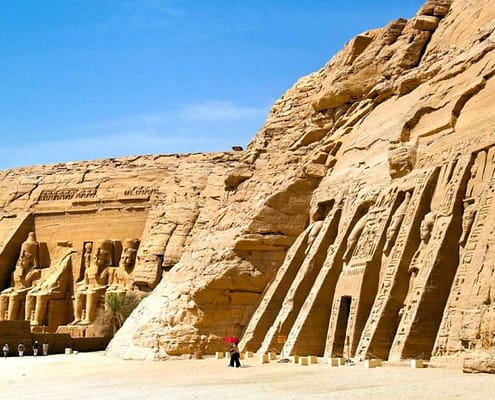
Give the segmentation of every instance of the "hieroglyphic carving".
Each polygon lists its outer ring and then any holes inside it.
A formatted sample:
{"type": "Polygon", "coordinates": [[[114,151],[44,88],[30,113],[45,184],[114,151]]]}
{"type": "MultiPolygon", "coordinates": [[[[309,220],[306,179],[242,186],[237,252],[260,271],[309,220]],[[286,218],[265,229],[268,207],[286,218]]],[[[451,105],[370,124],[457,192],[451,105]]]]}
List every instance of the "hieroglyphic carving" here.
{"type": "MultiPolygon", "coordinates": [[[[432,227],[430,240],[426,241],[423,237],[409,269],[412,277],[404,305],[400,312],[400,323],[390,353],[391,359],[399,359],[403,357],[406,350],[407,341],[410,340],[410,333],[413,326],[418,321],[419,309],[428,297],[428,286],[436,284],[432,280],[434,270],[441,268],[442,264],[437,261],[441,247],[452,224],[454,208],[457,204],[456,200],[459,196],[459,190],[464,190],[463,184],[470,162],[470,156],[462,156],[452,161],[442,167],[431,203],[431,211],[425,218],[422,231],[427,232],[432,227]]],[[[422,353],[421,346],[408,348],[409,356],[415,352],[422,353]]],[[[424,337],[422,345],[428,347],[428,342],[436,338],[424,337]]],[[[455,272],[457,265],[448,265],[450,273],[455,272]]],[[[442,298],[437,298],[437,304],[442,304],[442,298]]]]}
{"type": "Polygon", "coordinates": [[[145,186],[134,186],[134,187],[124,190],[124,196],[149,196],[154,195],[158,193],[158,189],[156,188],[145,186]]]}
{"type": "Polygon", "coordinates": [[[385,357],[389,349],[373,349],[374,342],[378,339],[376,337],[378,328],[388,310],[392,307],[391,303],[393,299],[391,294],[394,289],[395,280],[401,264],[405,256],[407,244],[410,242],[411,227],[419,212],[419,205],[427,189],[436,176],[434,170],[424,170],[408,176],[407,179],[401,186],[405,192],[404,199],[394,215],[387,231],[387,240],[384,247],[384,260],[382,264],[383,277],[381,281],[377,295],[361,337],[356,353],[358,357],[364,359],[370,351],[381,357],[385,357]],[[394,235],[396,238],[394,242],[394,235]],[[394,232],[398,229],[397,233],[394,232]]]}
{"type": "MultiPolygon", "coordinates": [[[[474,347],[476,342],[476,338],[480,333],[478,328],[480,321],[474,314],[481,315],[464,307],[461,311],[461,304],[473,304],[480,301],[476,294],[477,290],[475,286],[479,279],[479,272],[484,268],[487,261],[486,253],[490,247],[488,243],[484,246],[480,246],[481,237],[486,237],[487,224],[493,212],[493,199],[495,195],[494,164],[493,156],[495,147],[491,147],[489,150],[477,153],[470,171],[469,181],[467,181],[462,220],[462,231],[459,243],[459,254],[460,264],[456,274],[433,350],[433,356],[443,356],[474,347]],[[478,267],[472,263],[475,258],[479,261],[478,267]],[[470,279],[474,275],[474,282],[470,279]]],[[[487,237],[493,237],[490,233],[487,237]]]]}
{"type": "Polygon", "coordinates": [[[43,190],[40,194],[38,198],[38,202],[53,201],[67,200],[80,199],[84,199],[95,198],[97,194],[97,188],[81,188],[77,189],[72,189],[50,190],[43,190]]]}
{"type": "Polygon", "coordinates": [[[328,255],[329,248],[333,244],[332,240],[337,236],[334,231],[336,230],[341,210],[340,205],[336,205],[329,213],[322,224],[317,221],[317,235],[312,241],[310,237],[315,226],[312,227],[308,236],[308,241],[305,259],[300,264],[299,268],[284,298],[282,307],[268,331],[258,351],[265,352],[274,346],[274,339],[277,334],[287,335],[293,327],[292,322],[296,320],[301,308],[305,301],[325,261],[325,255],[328,255]]]}
{"type": "Polygon", "coordinates": [[[487,135],[472,135],[468,137],[462,138],[455,142],[452,141],[451,135],[445,138],[445,141],[439,140],[435,145],[434,149],[429,149],[428,153],[419,153],[417,159],[416,168],[423,168],[431,166],[444,164],[456,158],[460,154],[468,155],[487,147],[495,143],[495,130],[487,135]]]}

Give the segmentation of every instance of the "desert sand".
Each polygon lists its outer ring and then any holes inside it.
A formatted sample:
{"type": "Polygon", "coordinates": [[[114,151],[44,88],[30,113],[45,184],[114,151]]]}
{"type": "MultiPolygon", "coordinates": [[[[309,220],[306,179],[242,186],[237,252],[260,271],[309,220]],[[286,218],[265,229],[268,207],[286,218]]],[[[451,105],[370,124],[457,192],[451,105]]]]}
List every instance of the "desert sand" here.
{"type": "Polygon", "coordinates": [[[40,400],[73,399],[232,399],[355,399],[489,399],[495,397],[495,377],[487,374],[465,374],[456,369],[439,369],[433,368],[411,369],[406,366],[388,365],[379,368],[367,369],[360,363],[353,366],[331,367],[322,361],[315,365],[303,366],[273,362],[261,364],[254,358],[244,360],[241,368],[227,368],[227,360],[211,358],[157,362],[149,361],[126,361],[108,356],[102,352],[60,355],[12,357],[0,360],[0,369],[3,385],[0,399],[36,399],[40,400]]]}

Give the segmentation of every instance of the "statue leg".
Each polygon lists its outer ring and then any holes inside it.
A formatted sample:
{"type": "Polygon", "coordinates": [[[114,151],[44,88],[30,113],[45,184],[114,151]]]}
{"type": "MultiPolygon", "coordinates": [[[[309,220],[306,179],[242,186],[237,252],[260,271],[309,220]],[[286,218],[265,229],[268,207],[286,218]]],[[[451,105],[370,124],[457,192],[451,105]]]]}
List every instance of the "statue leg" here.
{"type": "Polygon", "coordinates": [[[87,293],[86,306],[86,317],[84,322],[89,324],[93,322],[96,318],[96,313],[99,294],[98,292],[87,293]]]}
{"type": "Polygon", "coordinates": [[[8,309],[8,320],[17,320],[19,315],[20,305],[21,299],[19,295],[15,293],[8,297],[10,297],[8,309]]]}
{"type": "Polygon", "coordinates": [[[9,300],[7,295],[1,295],[0,298],[0,321],[2,321],[6,319],[7,317],[6,312],[7,314],[9,300]]]}
{"type": "Polygon", "coordinates": [[[32,324],[38,326],[44,325],[44,322],[47,310],[48,302],[48,296],[46,295],[41,295],[37,297],[34,319],[34,320],[32,324]]]}
{"type": "Polygon", "coordinates": [[[75,303],[74,308],[75,318],[73,322],[73,324],[79,323],[81,320],[84,306],[85,298],[85,294],[80,292],[76,292],[75,295],[75,303]]]}
{"type": "Polygon", "coordinates": [[[33,295],[29,295],[29,293],[26,297],[25,314],[25,320],[31,321],[32,319],[32,315],[35,305],[36,301],[36,297],[33,295]]]}

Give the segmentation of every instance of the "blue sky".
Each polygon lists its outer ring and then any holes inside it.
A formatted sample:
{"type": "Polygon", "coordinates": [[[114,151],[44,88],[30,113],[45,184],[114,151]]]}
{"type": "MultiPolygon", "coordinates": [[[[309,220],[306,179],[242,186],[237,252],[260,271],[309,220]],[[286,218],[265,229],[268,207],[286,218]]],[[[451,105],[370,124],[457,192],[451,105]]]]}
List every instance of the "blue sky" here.
{"type": "Polygon", "coordinates": [[[262,125],[271,106],[298,78],[319,69],[355,35],[366,30],[384,26],[394,18],[411,18],[425,1],[415,0],[348,1],[252,0],[0,0],[0,84],[2,91],[0,98],[0,169],[22,166],[140,154],[202,152],[230,150],[232,145],[246,145],[262,125]]]}

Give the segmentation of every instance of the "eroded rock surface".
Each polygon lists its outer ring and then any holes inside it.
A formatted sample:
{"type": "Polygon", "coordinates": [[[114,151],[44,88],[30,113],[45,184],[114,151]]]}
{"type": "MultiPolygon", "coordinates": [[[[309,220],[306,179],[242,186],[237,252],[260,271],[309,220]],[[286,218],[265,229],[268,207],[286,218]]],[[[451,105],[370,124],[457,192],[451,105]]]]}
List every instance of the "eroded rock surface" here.
{"type": "MultiPolygon", "coordinates": [[[[141,291],[152,291],[141,303],[109,345],[109,352],[125,358],[158,359],[198,352],[207,353],[224,350],[224,336],[240,336],[242,349],[262,352],[274,349],[288,354],[308,354],[397,360],[411,358],[440,359],[488,349],[495,345],[495,265],[493,261],[495,214],[495,6],[490,0],[428,0],[412,20],[398,19],[385,27],[365,32],[353,39],[319,71],[302,78],[273,105],[265,124],[245,151],[206,155],[142,157],[3,171],[1,198],[4,206],[0,227],[4,238],[0,270],[5,289],[25,234],[31,229],[49,249],[54,240],[70,240],[81,261],[87,240],[136,238],[140,243],[131,279],[141,291]]],[[[81,277],[83,261],[73,276],[81,277]]]]}

